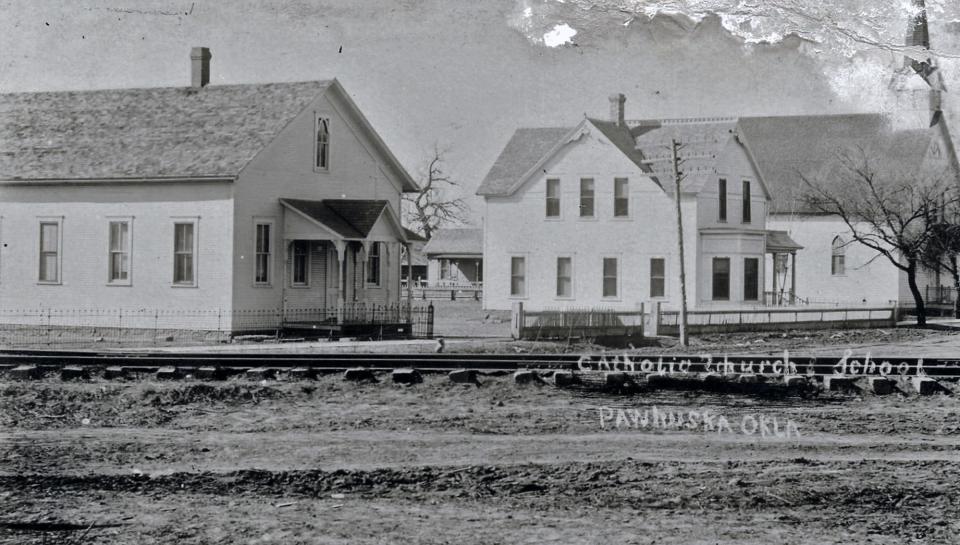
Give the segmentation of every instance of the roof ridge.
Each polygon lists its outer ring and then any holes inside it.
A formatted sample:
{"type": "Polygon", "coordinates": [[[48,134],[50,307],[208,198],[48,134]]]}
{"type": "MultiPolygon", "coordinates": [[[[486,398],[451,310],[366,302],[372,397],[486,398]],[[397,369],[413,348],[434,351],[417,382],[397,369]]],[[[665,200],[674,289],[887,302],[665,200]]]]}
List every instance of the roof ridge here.
{"type": "Polygon", "coordinates": [[[63,94],[74,93],[126,92],[135,91],[178,90],[199,92],[209,89],[215,89],[280,85],[313,84],[331,84],[336,78],[332,77],[327,79],[287,81],[209,84],[199,89],[188,85],[175,85],[144,87],[115,87],[88,89],[35,90],[6,92],[0,92],[0,97],[6,97],[20,95],[63,94]]]}

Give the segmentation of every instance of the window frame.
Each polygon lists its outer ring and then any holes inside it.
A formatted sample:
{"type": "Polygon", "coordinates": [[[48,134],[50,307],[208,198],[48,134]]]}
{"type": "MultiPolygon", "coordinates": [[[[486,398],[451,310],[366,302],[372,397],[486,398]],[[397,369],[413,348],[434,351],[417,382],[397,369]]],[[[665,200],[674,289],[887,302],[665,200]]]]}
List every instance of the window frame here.
{"type": "Polygon", "coordinates": [[[718,222],[725,223],[728,221],[728,184],[726,178],[718,178],[718,222]]]}
{"type": "Polygon", "coordinates": [[[742,180],[742,186],[741,190],[742,196],[741,214],[742,224],[748,224],[752,223],[752,200],[751,184],[750,180],[742,180]]]}
{"type": "Polygon", "coordinates": [[[133,216],[119,216],[113,217],[107,216],[108,231],[107,244],[107,286],[132,286],[133,264],[133,216]],[[115,223],[127,225],[127,238],[125,251],[117,251],[113,250],[112,241],[113,232],[112,227],[115,223]],[[127,279],[113,279],[113,257],[114,253],[127,254],[127,279]]]}
{"type": "Polygon", "coordinates": [[[732,274],[731,268],[732,264],[731,258],[729,257],[713,256],[711,263],[711,301],[731,301],[730,282],[732,274]],[[717,262],[726,262],[726,292],[725,297],[717,297],[717,262]]]}
{"type": "Polygon", "coordinates": [[[652,299],[665,299],[667,292],[667,261],[665,257],[661,256],[652,256],[649,260],[649,297],[652,299]],[[662,262],[662,277],[655,277],[653,273],[654,269],[653,264],[655,260],[662,262]],[[653,283],[656,278],[662,279],[662,292],[659,296],[654,294],[653,283]]]}
{"type": "Polygon", "coordinates": [[[37,267],[37,284],[44,285],[63,285],[63,230],[64,216],[41,216],[37,218],[38,233],[37,231],[37,251],[38,251],[36,263],[37,267]],[[43,225],[50,224],[56,225],[57,231],[56,242],[57,246],[56,255],[56,268],[55,266],[56,278],[53,280],[42,279],[44,250],[43,249],[43,225]]]}
{"type": "Polygon", "coordinates": [[[509,254],[509,297],[512,299],[526,299],[528,296],[528,286],[526,280],[528,278],[529,264],[528,256],[525,254],[509,254]],[[523,265],[523,272],[521,277],[523,284],[519,294],[514,291],[514,279],[518,276],[514,274],[514,260],[516,260],[519,259],[523,265]]]}
{"type": "Polygon", "coordinates": [[[259,288],[269,288],[273,286],[275,262],[274,255],[274,250],[276,246],[275,237],[275,219],[270,217],[254,217],[253,226],[253,240],[254,244],[253,251],[254,258],[253,263],[253,286],[259,288]],[[262,226],[268,227],[267,246],[267,252],[262,252],[259,246],[260,238],[258,229],[262,226]],[[266,280],[262,281],[258,280],[259,264],[261,256],[266,256],[266,280]]]}
{"type": "Polygon", "coordinates": [[[552,220],[556,220],[561,219],[563,215],[562,202],[562,182],[560,178],[547,178],[545,181],[545,191],[544,195],[545,211],[545,219],[552,220]],[[555,200],[556,204],[556,215],[550,215],[550,208],[551,200],[555,200]],[[556,195],[553,197],[550,196],[550,190],[551,182],[555,182],[556,191],[556,195]]]}
{"type": "Polygon", "coordinates": [[[173,274],[171,280],[171,286],[178,288],[194,288],[198,286],[198,278],[199,218],[195,217],[184,217],[182,218],[172,218],[173,224],[172,264],[173,274]],[[177,281],[177,225],[192,225],[191,250],[189,254],[191,257],[191,282],[177,281]]]}
{"type": "Polygon", "coordinates": [[[600,294],[602,300],[611,301],[620,301],[622,290],[621,287],[621,262],[622,260],[620,255],[609,254],[601,256],[601,287],[600,294]],[[607,275],[606,266],[607,260],[614,260],[616,267],[614,279],[616,283],[616,293],[613,295],[605,295],[607,275]]]}
{"type": "Polygon", "coordinates": [[[760,299],[761,271],[760,273],[760,258],[756,257],[743,257],[743,301],[759,301],[760,299]],[[752,297],[748,297],[748,262],[753,262],[755,274],[754,276],[753,283],[754,283],[752,297]]]}
{"type": "Polygon", "coordinates": [[[291,244],[289,288],[304,289],[310,287],[311,275],[312,243],[308,240],[293,240],[291,244]],[[305,259],[304,268],[304,279],[300,282],[296,281],[297,275],[297,268],[296,264],[298,255],[297,251],[298,243],[306,250],[302,255],[305,259]]]}
{"type": "Polygon", "coordinates": [[[575,289],[574,280],[575,276],[574,269],[574,256],[570,254],[557,255],[555,262],[555,299],[562,300],[570,300],[575,299],[575,289]],[[560,264],[561,260],[568,260],[569,264],[569,271],[568,276],[562,278],[568,279],[569,294],[564,295],[560,293],[560,281],[562,277],[560,275],[560,264]]]}
{"type": "Polygon", "coordinates": [[[380,241],[373,241],[370,245],[370,249],[367,253],[365,277],[364,282],[365,286],[371,288],[380,288],[383,284],[383,253],[380,241]],[[370,282],[370,275],[375,269],[376,273],[376,282],[370,282]],[[374,258],[376,259],[376,269],[371,265],[374,258]]]}
{"type": "Polygon", "coordinates": [[[831,277],[841,277],[846,276],[846,270],[845,263],[847,242],[839,235],[835,235],[831,242],[831,277]]]}
{"type": "Polygon", "coordinates": [[[592,177],[581,177],[579,185],[579,218],[585,220],[592,220],[597,218],[596,201],[596,179],[592,177]],[[590,186],[590,191],[588,199],[590,203],[590,214],[585,216],[584,211],[585,196],[584,192],[585,182],[589,182],[590,186]]]}
{"type": "Polygon", "coordinates": [[[315,120],[313,130],[313,170],[316,172],[330,172],[331,142],[331,117],[317,112],[314,117],[315,120]],[[320,129],[322,125],[325,129],[323,136],[325,141],[321,142],[321,134],[320,129]],[[324,163],[321,166],[321,157],[324,163]],[[321,149],[325,152],[321,155],[321,149]]]}
{"type": "Polygon", "coordinates": [[[613,218],[620,220],[629,219],[631,216],[630,182],[629,177],[614,177],[613,188],[613,218]],[[623,182],[625,189],[625,194],[618,197],[617,191],[619,182],[623,182]],[[619,215],[617,205],[620,201],[624,202],[625,209],[625,213],[619,215]]]}

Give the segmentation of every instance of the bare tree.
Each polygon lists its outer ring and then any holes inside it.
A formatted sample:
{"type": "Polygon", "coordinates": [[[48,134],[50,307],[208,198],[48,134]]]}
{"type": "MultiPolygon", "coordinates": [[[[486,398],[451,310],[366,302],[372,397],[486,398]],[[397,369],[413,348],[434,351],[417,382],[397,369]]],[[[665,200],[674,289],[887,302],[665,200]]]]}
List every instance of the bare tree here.
{"type": "Polygon", "coordinates": [[[429,240],[438,228],[447,223],[463,223],[469,209],[465,201],[460,197],[450,198],[446,194],[460,185],[443,172],[444,152],[435,145],[433,152],[421,177],[419,192],[404,194],[403,199],[405,204],[404,219],[410,227],[429,240]]]}
{"type": "Polygon", "coordinates": [[[937,230],[938,217],[943,207],[957,205],[956,179],[936,168],[925,168],[916,161],[907,161],[888,152],[892,147],[880,145],[869,153],[862,148],[857,148],[851,152],[838,152],[837,161],[821,175],[814,177],[801,174],[801,178],[810,191],[806,198],[807,204],[820,212],[839,217],[847,227],[853,240],[875,251],[904,273],[916,307],[918,325],[926,325],[926,310],[923,297],[917,284],[917,274],[937,230]]]}

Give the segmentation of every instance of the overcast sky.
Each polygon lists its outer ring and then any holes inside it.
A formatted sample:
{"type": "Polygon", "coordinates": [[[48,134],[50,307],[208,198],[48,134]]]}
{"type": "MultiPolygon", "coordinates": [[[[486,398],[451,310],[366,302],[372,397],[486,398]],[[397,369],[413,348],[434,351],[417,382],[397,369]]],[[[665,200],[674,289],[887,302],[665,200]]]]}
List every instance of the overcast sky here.
{"type": "MultiPolygon", "coordinates": [[[[910,0],[782,0],[772,3],[731,0],[676,0],[662,3],[640,0],[466,0],[134,1],[84,1],[0,0],[0,92],[189,85],[189,48],[204,45],[212,50],[212,84],[338,78],[401,161],[416,177],[435,142],[446,149],[447,168],[470,196],[516,127],[573,125],[585,115],[607,116],[609,93],[624,92],[628,118],[794,114],[869,111],[882,107],[886,85],[902,54],[882,46],[902,42],[910,0]]],[[[952,75],[960,37],[960,1],[930,0],[933,47],[941,50],[952,75]]],[[[481,202],[471,199],[476,212],[481,202]]]]}

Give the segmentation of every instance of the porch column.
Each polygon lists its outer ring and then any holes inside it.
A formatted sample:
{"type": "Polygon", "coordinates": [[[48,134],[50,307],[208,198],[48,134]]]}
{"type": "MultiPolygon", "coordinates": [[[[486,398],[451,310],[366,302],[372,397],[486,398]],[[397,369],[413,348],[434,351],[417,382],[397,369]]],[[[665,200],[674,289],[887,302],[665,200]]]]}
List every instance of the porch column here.
{"type": "Polygon", "coordinates": [[[383,276],[380,280],[385,292],[385,301],[388,306],[391,301],[392,266],[391,259],[391,253],[390,249],[392,245],[388,242],[384,242],[381,246],[382,252],[381,258],[383,262],[382,266],[380,268],[383,276]],[[385,275],[383,271],[386,271],[385,275]]]}
{"type": "Polygon", "coordinates": [[[408,279],[407,286],[407,292],[406,296],[408,305],[412,305],[412,289],[413,279],[412,275],[413,271],[412,266],[412,245],[409,243],[405,243],[404,247],[406,251],[407,259],[407,275],[408,279]]]}
{"type": "Polygon", "coordinates": [[[360,249],[357,259],[359,259],[360,264],[359,271],[360,272],[358,286],[359,298],[361,302],[365,304],[367,303],[365,286],[366,284],[368,262],[367,257],[370,252],[371,241],[365,240],[361,242],[360,249]]]}
{"type": "Polygon", "coordinates": [[[791,254],[791,263],[790,267],[791,271],[791,290],[790,301],[791,305],[795,304],[796,294],[796,253],[794,250],[791,254]]]}
{"type": "Polygon", "coordinates": [[[771,305],[778,305],[778,255],[775,251],[773,254],[772,252],[773,262],[772,269],[773,275],[771,305]]]}
{"type": "Polygon", "coordinates": [[[346,273],[346,243],[342,240],[334,240],[333,243],[337,252],[338,268],[337,323],[339,324],[343,322],[344,309],[346,301],[345,287],[346,273]]]}

